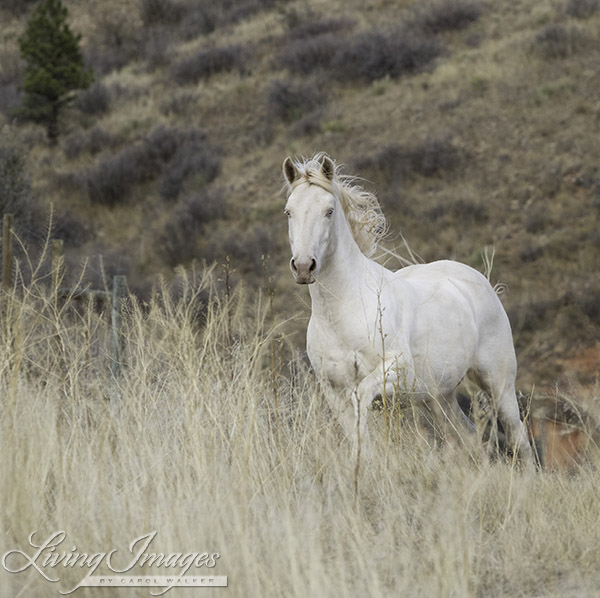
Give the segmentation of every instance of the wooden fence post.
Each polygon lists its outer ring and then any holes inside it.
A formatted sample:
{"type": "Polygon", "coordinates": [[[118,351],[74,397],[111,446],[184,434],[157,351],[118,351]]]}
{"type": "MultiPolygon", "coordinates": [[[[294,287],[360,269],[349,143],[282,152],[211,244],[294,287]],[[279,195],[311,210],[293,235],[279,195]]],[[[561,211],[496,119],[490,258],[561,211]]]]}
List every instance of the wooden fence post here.
{"type": "Polygon", "coordinates": [[[112,305],[111,312],[112,316],[111,339],[111,373],[114,380],[119,376],[122,364],[121,359],[122,350],[121,331],[121,313],[122,303],[127,294],[127,280],[125,275],[117,275],[113,277],[112,300],[112,305]]]}
{"type": "Polygon", "coordinates": [[[3,217],[2,257],[2,286],[5,291],[11,288],[13,283],[13,236],[12,232],[13,226],[13,214],[5,213],[3,217]]]}

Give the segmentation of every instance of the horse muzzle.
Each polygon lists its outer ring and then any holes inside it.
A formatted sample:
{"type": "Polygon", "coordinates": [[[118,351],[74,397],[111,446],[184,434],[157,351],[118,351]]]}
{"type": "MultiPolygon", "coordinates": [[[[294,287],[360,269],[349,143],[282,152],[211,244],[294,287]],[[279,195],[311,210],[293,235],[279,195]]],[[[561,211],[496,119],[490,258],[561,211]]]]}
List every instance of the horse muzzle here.
{"type": "Polygon", "coordinates": [[[315,276],[317,269],[317,262],[313,257],[306,260],[300,260],[293,257],[290,261],[290,268],[297,284],[311,284],[315,282],[315,276]]]}

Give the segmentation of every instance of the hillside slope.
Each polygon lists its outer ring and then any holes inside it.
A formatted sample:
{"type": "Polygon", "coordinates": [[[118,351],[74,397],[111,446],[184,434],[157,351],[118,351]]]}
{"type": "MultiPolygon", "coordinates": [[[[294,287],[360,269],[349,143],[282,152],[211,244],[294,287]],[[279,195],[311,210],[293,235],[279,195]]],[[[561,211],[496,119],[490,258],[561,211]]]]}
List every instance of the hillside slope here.
{"type": "Polygon", "coordinates": [[[41,127],[15,121],[9,114],[19,100],[18,86],[23,70],[16,45],[32,3],[0,2],[0,101],[3,156],[14,149],[24,157],[34,199],[24,199],[16,224],[29,246],[39,246],[52,204],[54,235],[65,239],[69,275],[75,277],[82,257],[90,256],[86,277],[97,286],[103,273],[127,272],[132,290],[145,296],[159,275],[169,278],[178,263],[188,267],[194,259],[223,262],[230,256],[234,283],[243,280],[252,287],[264,286],[262,254],[273,282],[276,308],[289,313],[294,341],[300,347],[308,310],[305,290],[293,285],[287,269],[288,254],[279,168],[285,156],[326,151],[375,190],[392,225],[387,247],[406,255],[400,234],[424,260],[451,257],[482,269],[484,248],[494,246],[496,254],[491,279],[509,286],[503,298],[514,328],[522,387],[552,387],[561,377],[589,387],[597,378],[600,323],[600,73],[600,6],[596,0],[497,3],[462,0],[306,2],[246,0],[223,2],[113,0],[104,3],[66,1],[73,29],[81,33],[85,57],[97,80],[64,115],[59,147],[48,146],[41,127]]]}

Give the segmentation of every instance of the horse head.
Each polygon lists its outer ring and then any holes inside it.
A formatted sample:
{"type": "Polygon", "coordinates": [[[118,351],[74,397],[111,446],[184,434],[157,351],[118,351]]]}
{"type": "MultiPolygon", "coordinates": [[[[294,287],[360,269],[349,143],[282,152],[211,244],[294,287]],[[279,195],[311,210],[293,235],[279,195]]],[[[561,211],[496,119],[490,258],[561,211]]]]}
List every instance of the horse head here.
{"type": "Polygon", "coordinates": [[[297,284],[313,284],[330,249],[331,231],[336,211],[340,207],[334,193],[335,164],[327,155],[320,155],[313,163],[302,169],[289,157],[283,162],[283,172],[290,193],[284,211],[288,218],[288,228],[292,257],[290,261],[290,268],[297,284]]]}

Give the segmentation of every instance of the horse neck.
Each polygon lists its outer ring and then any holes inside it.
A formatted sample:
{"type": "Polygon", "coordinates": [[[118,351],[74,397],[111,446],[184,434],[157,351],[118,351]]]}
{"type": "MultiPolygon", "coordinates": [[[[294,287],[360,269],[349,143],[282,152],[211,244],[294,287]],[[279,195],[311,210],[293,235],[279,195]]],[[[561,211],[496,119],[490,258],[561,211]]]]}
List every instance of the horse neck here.
{"type": "Polygon", "coordinates": [[[339,309],[341,300],[356,297],[366,274],[378,265],[363,254],[353,237],[348,223],[343,213],[339,209],[334,233],[330,241],[330,246],[315,283],[309,287],[314,310],[332,303],[339,309]]]}

